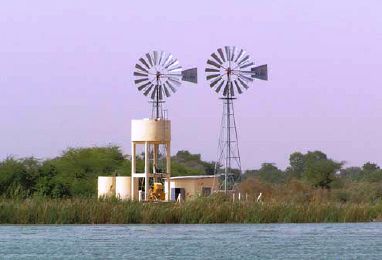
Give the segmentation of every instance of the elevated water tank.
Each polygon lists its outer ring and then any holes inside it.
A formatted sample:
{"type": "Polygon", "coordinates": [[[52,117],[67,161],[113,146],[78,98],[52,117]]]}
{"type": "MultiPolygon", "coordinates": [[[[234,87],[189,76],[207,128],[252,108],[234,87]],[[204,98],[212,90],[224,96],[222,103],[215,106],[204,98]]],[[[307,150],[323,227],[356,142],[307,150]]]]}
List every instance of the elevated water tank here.
{"type": "Polygon", "coordinates": [[[170,142],[171,138],[171,121],[162,119],[158,120],[146,119],[141,120],[131,120],[131,140],[134,142],[154,142],[165,143],[170,142]]]}

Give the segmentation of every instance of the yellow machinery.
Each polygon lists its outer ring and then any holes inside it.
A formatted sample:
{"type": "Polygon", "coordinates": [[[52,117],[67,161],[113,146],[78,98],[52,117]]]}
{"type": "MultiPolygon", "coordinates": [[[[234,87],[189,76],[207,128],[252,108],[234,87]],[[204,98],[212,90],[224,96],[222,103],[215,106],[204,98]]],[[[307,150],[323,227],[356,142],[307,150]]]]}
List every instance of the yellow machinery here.
{"type": "Polygon", "coordinates": [[[161,200],[165,200],[165,194],[163,188],[163,184],[159,182],[155,182],[152,189],[150,189],[149,200],[154,201],[161,200]]]}

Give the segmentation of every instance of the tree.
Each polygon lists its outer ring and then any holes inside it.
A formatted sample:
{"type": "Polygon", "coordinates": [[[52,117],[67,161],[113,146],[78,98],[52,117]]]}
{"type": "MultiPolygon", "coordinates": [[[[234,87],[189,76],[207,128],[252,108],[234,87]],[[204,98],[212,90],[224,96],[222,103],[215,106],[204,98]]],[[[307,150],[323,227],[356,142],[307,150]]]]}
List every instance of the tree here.
{"type": "Polygon", "coordinates": [[[346,178],[347,178],[354,181],[359,180],[362,178],[362,169],[359,167],[349,167],[342,170],[341,169],[340,175],[341,177],[346,178]]]}
{"type": "Polygon", "coordinates": [[[181,150],[176,153],[176,155],[171,158],[172,166],[172,175],[176,176],[183,175],[195,175],[214,174],[214,162],[206,162],[201,160],[201,154],[192,154],[188,151],[181,150]]]}
{"type": "Polygon", "coordinates": [[[0,194],[7,196],[15,196],[26,197],[30,195],[34,192],[34,187],[40,165],[39,161],[32,157],[31,158],[17,159],[9,157],[0,163],[0,194]]]}
{"type": "Polygon", "coordinates": [[[37,193],[41,195],[53,197],[80,196],[93,196],[97,191],[97,177],[104,175],[126,175],[130,174],[130,164],[123,155],[118,146],[110,146],[108,147],[80,148],[71,148],[67,150],[60,156],[51,160],[47,160],[43,165],[40,177],[37,184],[37,193]]]}
{"type": "Polygon", "coordinates": [[[246,179],[250,177],[256,177],[260,179],[261,181],[271,183],[280,183],[284,182],[286,178],[286,174],[282,171],[276,167],[274,163],[263,163],[260,169],[256,170],[247,170],[244,175],[244,179],[246,179]]]}
{"type": "Polygon", "coordinates": [[[377,164],[369,162],[365,163],[362,167],[362,170],[365,172],[370,172],[379,170],[380,168],[377,164]]]}
{"type": "Polygon", "coordinates": [[[368,162],[362,166],[362,180],[364,180],[370,182],[380,182],[382,179],[382,171],[378,165],[374,163],[368,162]]]}
{"type": "Polygon", "coordinates": [[[311,184],[316,187],[325,188],[330,188],[331,181],[332,182],[335,178],[335,172],[341,168],[341,164],[335,162],[331,160],[324,160],[320,159],[322,160],[310,161],[306,164],[306,165],[304,173],[304,178],[311,184]]]}
{"type": "Polygon", "coordinates": [[[320,151],[310,151],[305,154],[298,152],[292,153],[290,156],[290,165],[287,169],[287,174],[292,177],[297,178],[303,179],[312,185],[316,187],[326,188],[330,188],[330,185],[335,178],[335,173],[342,167],[342,163],[336,162],[328,158],[326,154],[320,151]]]}
{"type": "Polygon", "coordinates": [[[287,173],[292,176],[292,177],[299,178],[301,177],[304,171],[305,158],[303,154],[299,152],[295,152],[291,154],[289,158],[290,166],[287,170],[287,173]]]}

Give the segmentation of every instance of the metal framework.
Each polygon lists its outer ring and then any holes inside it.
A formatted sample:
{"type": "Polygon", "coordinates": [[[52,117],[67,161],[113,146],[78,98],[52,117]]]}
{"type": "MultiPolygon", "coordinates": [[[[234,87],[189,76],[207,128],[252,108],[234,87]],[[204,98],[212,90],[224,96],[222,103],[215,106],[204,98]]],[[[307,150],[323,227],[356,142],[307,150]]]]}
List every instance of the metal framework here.
{"type": "Polygon", "coordinates": [[[223,101],[223,110],[220,129],[218,149],[218,158],[215,164],[215,173],[222,177],[221,180],[220,190],[228,191],[229,190],[233,190],[235,184],[238,180],[240,176],[241,172],[241,163],[236,124],[233,101],[235,98],[228,96],[225,98],[221,98],[223,101]]]}
{"type": "Polygon", "coordinates": [[[219,175],[221,181],[220,190],[227,192],[235,189],[235,185],[241,176],[241,164],[238,140],[233,101],[236,99],[235,95],[244,93],[242,92],[249,88],[249,84],[255,79],[268,80],[267,69],[267,65],[263,65],[256,67],[250,57],[245,51],[234,46],[226,46],[223,48],[219,48],[216,52],[212,53],[207,62],[207,66],[205,70],[206,74],[206,78],[210,86],[217,93],[222,95],[223,105],[223,113],[221,121],[217,160],[215,166],[215,174],[219,175]]]}

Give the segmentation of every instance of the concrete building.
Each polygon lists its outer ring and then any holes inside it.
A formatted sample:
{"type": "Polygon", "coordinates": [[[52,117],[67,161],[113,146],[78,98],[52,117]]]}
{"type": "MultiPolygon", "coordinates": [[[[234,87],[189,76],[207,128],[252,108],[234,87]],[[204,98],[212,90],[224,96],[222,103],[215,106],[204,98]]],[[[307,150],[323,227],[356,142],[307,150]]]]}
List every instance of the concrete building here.
{"type": "MultiPolygon", "coordinates": [[[[173,201],[177,199],[180,193],[182,199],[186,200],[200,196],[208,196],[219,189],[219,181],[217,176],[211,175],[198,175],[196,176],[178,176],[169,178],[169,186],[167,179],[164,179],[165,187],[165,194],[168,194],[168,188],[170,188],[171,197],[168,199],[173,201]]],[[[132,179],[130,176],[98,176],[98,198],[115,197],[124,200],[128,200],[132,199],[131,189],[132,185],[131,183],[132,179]]],[[[138,178],[135,178],[135,183],[134,187],[138,187],[138,178]]],[[[134,199],[138,199],[138,189],[136,189],[136,195],[134,199]]],[[[145,200],[144,196],[140,199],[145,200]]]]}
{"type": "MultiPolygon", "coordinates": [[[[170,188],[171,200],[176,200],[181,193],[181,199],[188,199],[199,196],[208,196],[219,189],[219,181],[217,176],[213,175],[198,175],[196,176],[179,176],[170,178],[170,188]]],[[[165,184],[165,192],[167,192],[168,185],[166,179],[165,184]]]]}

